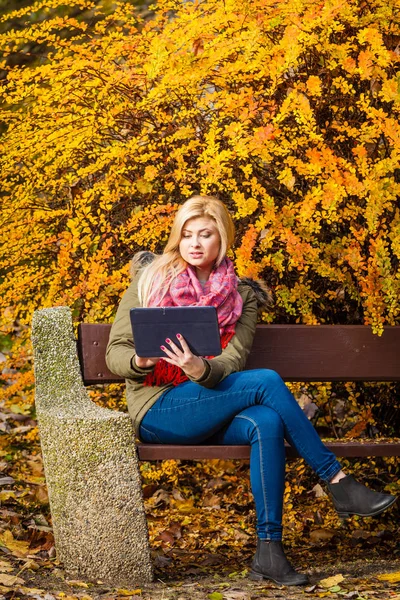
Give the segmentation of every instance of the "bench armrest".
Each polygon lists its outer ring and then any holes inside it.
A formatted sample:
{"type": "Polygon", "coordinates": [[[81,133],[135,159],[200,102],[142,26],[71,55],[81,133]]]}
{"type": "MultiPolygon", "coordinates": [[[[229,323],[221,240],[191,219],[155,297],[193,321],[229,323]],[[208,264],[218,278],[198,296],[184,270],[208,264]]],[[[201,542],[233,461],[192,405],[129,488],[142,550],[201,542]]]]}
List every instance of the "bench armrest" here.
{"type": "MultiPolygon", "coordinates": [[[[34,362],[36,386],[36,404],[39,421],[43,413],[56,412],[66,417],[78,418],[82,416],[86,419],[95,418],[106,418],[111,412],[114,416],[118,413],[98,406],[92,402],[84,385],[77,353],[77,346],[73,331],[71,310],[67,307],[55,307],[35,311],[32,322],[32,338],[34,353],[34,362]]],[[[124,419],[129,416],[125,413],[119,413],[124,419]]]]}

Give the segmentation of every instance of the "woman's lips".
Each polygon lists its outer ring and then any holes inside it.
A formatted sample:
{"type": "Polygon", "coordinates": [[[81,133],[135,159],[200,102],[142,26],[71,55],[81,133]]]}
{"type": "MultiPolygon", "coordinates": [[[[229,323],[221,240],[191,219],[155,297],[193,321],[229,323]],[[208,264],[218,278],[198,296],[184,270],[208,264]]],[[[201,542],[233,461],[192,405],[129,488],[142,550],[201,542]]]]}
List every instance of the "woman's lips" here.
{"type": "Polygon", "coordinates": [[[190,257],[191,256],[194,258],[198,258],[202,256],[204,254],[200,253],[190,253],[190,257]]]}

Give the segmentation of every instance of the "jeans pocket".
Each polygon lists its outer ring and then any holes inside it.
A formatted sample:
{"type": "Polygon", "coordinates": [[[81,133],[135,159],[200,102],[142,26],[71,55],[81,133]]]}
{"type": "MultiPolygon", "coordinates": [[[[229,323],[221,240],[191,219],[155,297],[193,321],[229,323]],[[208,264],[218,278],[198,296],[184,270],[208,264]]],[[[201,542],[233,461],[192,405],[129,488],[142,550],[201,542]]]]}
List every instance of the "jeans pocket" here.
{"type": "Polygon", "coordinates": [[[141,425],[139,429],[139,436],[140,440],[146,443],[151,443],[160,444],[162,443],[158,437],[155,433],[147,429],[142,425],[141,425]]]}

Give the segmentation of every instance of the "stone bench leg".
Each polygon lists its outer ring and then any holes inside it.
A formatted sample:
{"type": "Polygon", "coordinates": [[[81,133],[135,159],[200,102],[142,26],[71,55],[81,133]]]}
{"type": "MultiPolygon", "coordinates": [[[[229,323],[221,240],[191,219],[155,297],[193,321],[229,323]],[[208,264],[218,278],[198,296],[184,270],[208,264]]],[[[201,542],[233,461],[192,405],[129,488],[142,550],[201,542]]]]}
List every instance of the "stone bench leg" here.
{"type": "Polygon", "coordinates": [[[151,581],[153,577],[148,540],[147,526],[141,490],[141,484],[132,423],[128,414],[98,407],[91,401],[83,384],[77,355],[70,310],[65,307],[39,310],[34,314],[32,328],[36,385],[36,404],[45,471],[58,558],[62,561],[67,572],[74,576],[81,576],[121,586],[134,586],[151,581]]]}

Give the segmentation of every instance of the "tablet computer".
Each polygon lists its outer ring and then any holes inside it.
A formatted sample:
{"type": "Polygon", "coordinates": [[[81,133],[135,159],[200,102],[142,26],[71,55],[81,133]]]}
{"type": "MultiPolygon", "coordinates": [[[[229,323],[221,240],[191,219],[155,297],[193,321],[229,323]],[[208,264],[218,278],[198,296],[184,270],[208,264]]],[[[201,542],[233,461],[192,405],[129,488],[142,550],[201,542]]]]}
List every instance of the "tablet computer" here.
{"type": "Polygon", "coordinates": [[[168,346],[165,341],[169,337],[177,346],[181,347],[176,337],[177,332],[183,335],[192,353],[198,356],[215,356],[221,354],[221,346],[216,307],[188,306],[184,307],[169,307],[131,308],[130,316],[135,347],[137,355],[141,357],[162,357],[166,355],[159,346],[164,345],[168,346]]]}

